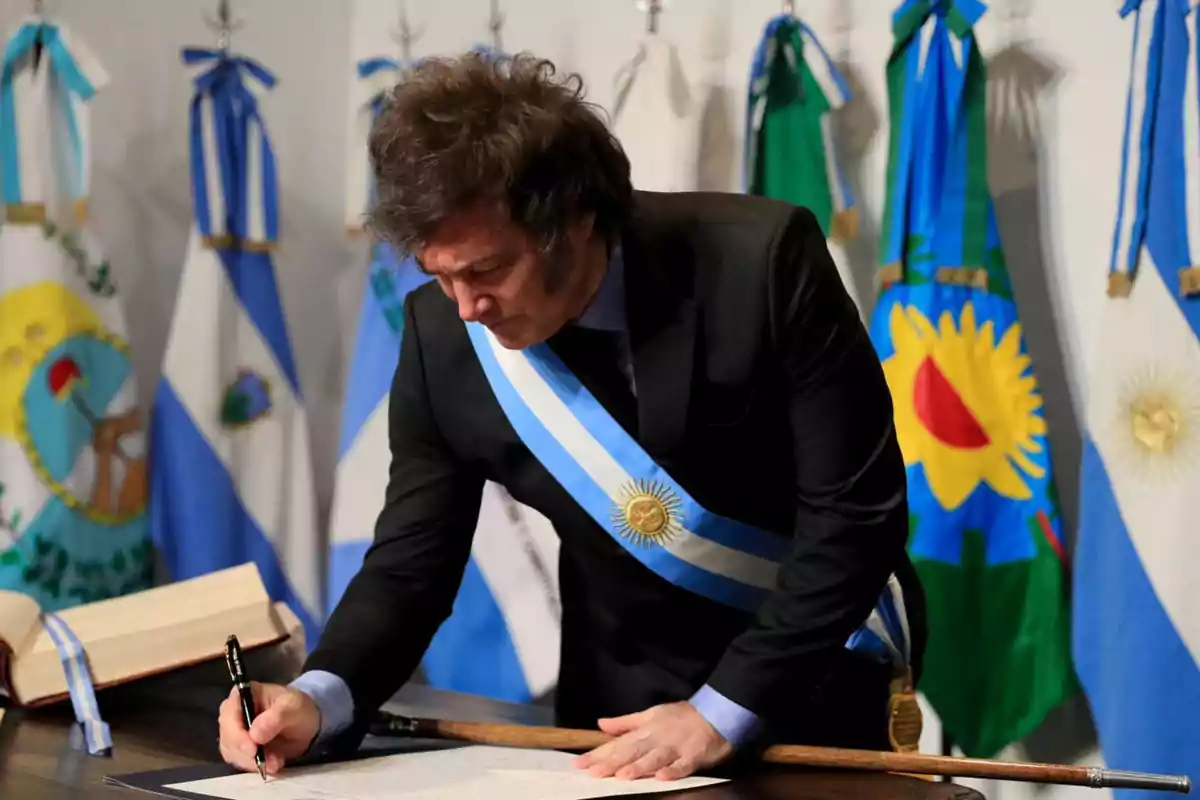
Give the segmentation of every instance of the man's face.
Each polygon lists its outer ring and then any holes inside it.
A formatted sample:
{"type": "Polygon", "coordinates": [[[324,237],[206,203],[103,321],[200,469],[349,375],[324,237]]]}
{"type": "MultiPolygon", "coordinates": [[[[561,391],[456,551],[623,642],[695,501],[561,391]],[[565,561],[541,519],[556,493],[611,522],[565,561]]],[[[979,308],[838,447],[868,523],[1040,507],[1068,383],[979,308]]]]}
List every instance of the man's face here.
{"type": "Polygon", "coordinates": [[[582,311],[596,284],[588,279],[585,256],[590,224],[582,224],[566,238],[551,262],[539,252],[535,241],[502,210],[478,209],[446,220],[416,255],[423,269],[435,277],[445,294],[456,302],[461,320],[484,324],[505,348],[521,349],[546,340],[582,311]],[[557,270],[561,280],[548,280],[557,270]]]}

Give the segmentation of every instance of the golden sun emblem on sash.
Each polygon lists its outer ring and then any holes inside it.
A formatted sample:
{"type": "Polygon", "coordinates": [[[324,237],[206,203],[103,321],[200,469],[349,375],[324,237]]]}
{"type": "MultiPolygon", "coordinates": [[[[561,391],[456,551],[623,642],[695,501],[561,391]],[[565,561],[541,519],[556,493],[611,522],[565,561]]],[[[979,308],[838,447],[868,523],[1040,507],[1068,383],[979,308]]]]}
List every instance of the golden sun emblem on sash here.
{"type": "Polygon", "coordinates": [[[612,514],[612,521],[615,529],[621,536],[641,545],[660,544],[681,533],[681,502],[671,489],[656,481],[638,479],[622,487],[620,498],[612,514]]]}

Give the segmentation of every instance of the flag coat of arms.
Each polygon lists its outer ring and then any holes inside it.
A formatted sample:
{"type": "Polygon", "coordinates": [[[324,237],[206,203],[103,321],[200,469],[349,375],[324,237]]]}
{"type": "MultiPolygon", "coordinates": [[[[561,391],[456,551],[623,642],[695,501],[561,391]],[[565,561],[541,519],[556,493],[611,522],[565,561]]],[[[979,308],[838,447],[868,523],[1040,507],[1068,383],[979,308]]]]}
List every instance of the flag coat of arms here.
{"type": "MultiPolygon", "coordinates": [[[[486,483],[470,558],[452,611],[431,642],[422,663],[425,680],[435,687],[523,703],[548,693],[556,683],[559,663],[560,615],[557,581],[557,537],[546,518],[512,499],[498,484],[486,483]]],[[[374,242],[344,399],[330,534],[327,613],[332,611],[359,567],[371,543],[377,517],[384,506],[391,454],[388,442],[389,397],[403,333],[403,304],[407,293],[430,280],[409,256],[400,258],[386,242],[374,242]]],[[[385,92],[403,77],[399,64],[390,58],[376,57],[362,60],[357,68],[356,139],[349,151],[346,224],[349,229],[359,230],[372,195],[365,145],[371,124],[382,107],[385,92]]]]}
{"type": "Polygon", "coordinates": [[[255,563],[273,600],[287,602],[303,624],[308,648],[314,645],[322,616],[319,566],[323,545],[318,538],[306,411],[277,286],[272,252],[279,238],[279,200],[275,159],[260,108],[260,94],[274,85],[274,77],[255,61],[219,50],[184,49],[183,62],[195,73],[190,115],[191,182],[194,214],[151,425],[151,530],[171,579],[185,579],[245,562],[255,563]]]}
{"type": "Polygon", "coordinates": [[[7,40],[0,69],[0,180],[5,219],[0,228],[0,589],[27,593],[47,612],[150,587],[154,573],[147,521],[146,445],[122,302],[103,251],[87,220],[90,152],[87,104],[108,81],[107,73],[77,38],[61,25],[36,16],[26,19],[7,40]]]}
{"type": "Polygon", "coordinates": [[[1087,427],[1081,476],[1081,517],[1075,559],[1073,650],[1080,680],[1090,704],[1104,761],[1114,768],[1200,776],[1200,594],[1194,585],[1200,553],[1195,497],[1200,484],[1200,238],[1200,16],[1182,0],[1128,0],[1120,12],[1130,26],[1133,39],[1114,239],[1103,316],[1088,382],[1087,427]]]}
{"type": "Polygon", "coordinates": [[[617,75],[612,129],[630,161],[632,184],[637,189],[651,191],[687,191],[696,189],[700,139],[700,110],[674,44],[657,34],[648,34],[642,40],[634,57],[623,65],[617,75]]]}
{"type": "Polygon", "coordinates": [[[893,13],[894,48],[887,67],[891,124],[879,297],[869,325],[893,396],[897,433],[907,467],[911,527],[909,550],[928,596],[929,638],[920,686],[953,742],[969,756],[988,757],[1034,730],[1049,711],[1074,692],[1059,512],[1041,396],[1012,295],[986,177],[985,67],[973,31],[985,8],[978,0],[907,0],[893,13]]]}
{"type": "Polygon", "coordinates": [[[793,15],[784,13],[770,19],[764,29],[752,63],[745,136],[744,173],[747,193],[783,200],[811,210],[829,241],[829,249],[846,287],[860,308],[843,246],[859,233],[858,208],[835,146],[833,114],[852,99],[848,83],[811,28],[793,15]]]}

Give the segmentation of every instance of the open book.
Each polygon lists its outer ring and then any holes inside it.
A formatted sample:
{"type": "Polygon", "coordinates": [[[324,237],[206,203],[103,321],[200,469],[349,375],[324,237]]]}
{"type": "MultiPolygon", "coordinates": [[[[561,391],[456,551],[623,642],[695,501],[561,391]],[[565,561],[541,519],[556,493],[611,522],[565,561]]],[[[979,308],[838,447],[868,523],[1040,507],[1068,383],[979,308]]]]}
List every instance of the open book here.
{"type": "MultiPolygon", "coordinates": [[[[236,633],[243,650],[249,651],[303,635],[301,624],[285,603],[272,603],[254,564],[250,563],[139,592],[59,611],[56,615],[72,630],[84,647],[96,690],[223,657],[226,637],[236,633]]],[[[33,599],[21,593],[0,590],[0,682],[15,706],[36,706],[68,699],[68,686],[59,653],[42,622],[41,610],[33,599]]]]}

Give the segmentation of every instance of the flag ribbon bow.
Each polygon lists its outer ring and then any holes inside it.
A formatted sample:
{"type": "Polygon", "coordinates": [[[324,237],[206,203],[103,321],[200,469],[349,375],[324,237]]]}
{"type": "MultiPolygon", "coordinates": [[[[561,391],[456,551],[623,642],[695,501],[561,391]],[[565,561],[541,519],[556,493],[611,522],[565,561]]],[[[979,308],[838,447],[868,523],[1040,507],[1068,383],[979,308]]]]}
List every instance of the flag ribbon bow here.
{"type": "Polygon", "coordinates": [[[1186,297],[1200,295],[1200,268],[1196,252],[1200,247],[1200,40],[1200,14],[1192,14],[1190,43],[1186,18],[1191,12],[1189,0],[1127,0],[1118,14],[1123,18],[1134,14],[1131,76],[1126,97],[1126,123],[1123,135],[1118,207],[1106,290],[1111,297],[1127,297],[1131,291],[1144,243],[1150,245],[1160,266],[1177,269],[1179,295],[1186,297]],[[1152,194],[1165,201],[1163,206],[1184,211],[1175,218],[1148,223],[1152,194]],[[1150,226],[1161,232],[1148,241],[1150,226]]]}
{"type": "Polygon", "coordinates": [[[1000,246],[987,180],[986,101],[986,72],[974,35],[974,26],[987,8],[977,0],[906,0],[893,14],[894,47],[886,65],[891,122],[884,217],[881,236],[882,268],[878,277],[883,287],[898,282],[964,285],[1010,296],[1006,272],[991,263],[1000,246]]]}
{"type": "Polygon", "coordinates": [[[356,65],[357,83],[357,99],[354,104],[354,129],[348,143],[347,160],[347,178],[345,200],[345,223],[348,230],[354,232],[360,231],[367,211],[374,198],[374,189],[368,154],[368,139],[372,128],[382,110],[387,93],[400,79],[403,69],[401,62],[387,57],[378,56],[361,59],[356,65]]]}
{"type": "Polygon", "coordinates": [[[846,104],[851,96],[848,84],[811,28],[792,14],[780,14],[769,20],[754,57],[749,90],[744,159],[744,175],[749,193],[784,197],[813,210],[827,235],[840,240],[852,238],[857,232],[856,204],[851,188],[839,164],[828,114],[846,104]],[[771,107],[777,104],[792,119],[780,122],[788,139],[800,138],[795,150],[811,169],[783,171],[778,181],[774,180],[763,149],[769,150],[764,132],[771,107]],[[775,70],[785,68],[790,75],[790,80],[781,80],[775,70]],[[811,180],[798,180],[797,172],[812,176],[811,180]],[[816,148],[802,147],[802,143],[816,144],[816,148]],[[778,65],[781,57],[787,65],[778,65]],[[772,185],[780,181],[788,185],[772,185]]]}
{"type": "Polygon", "coordinates": [[[7,43],[0,68],[0,180],[9,223],[41,223],[45,218],[49,176],[43,171],[51,164],[61,164],[66,171],[66,183],[81,219],[88,190],[88,149],[86,145],[86,122],[81,104],[91,99],[99,87],[107,82],[107,74],[88,54],[72,49],[64,32],[58,24],[41,21],[24,23],[7,43]],[[41,47],[42,64],[48,64],[49,74],[42,79],[53,81],[46,101],[55,100],[60,104],[62,122],[65,126],[68,151],[61,160],[44,151],[54,139],[49,131],[50,109],[34,102],[35,82],[17,79],[23,64],[35,51],[37,46],[41,47]]]}
{"type": "Polygon", "coordinates": [[[278,239],[278,196],[276,160],[259,108],[256,89],[271,89],[277,79],[257,62],[245,57],[235,57],[218,50],[187,48],[181,53],[184,65],[205,67],[194,79],[195,89],[190,107],[191,167],[193,197],[197,226],[205,242],[211,247],[237,246],[250,250],[270,249],[278,239]]]}
{"type": "Polygon", "coordinates": [[[386,57],[371,57],[359,61],[357,65],[357,72],[359,79],[365,83],[368,88],[369,94],[368,104],[373,117],[377,117],[382,108],[384,98],[389,88],[399,80],[402,70],[400,63],[394,59],[386,57]]]}

